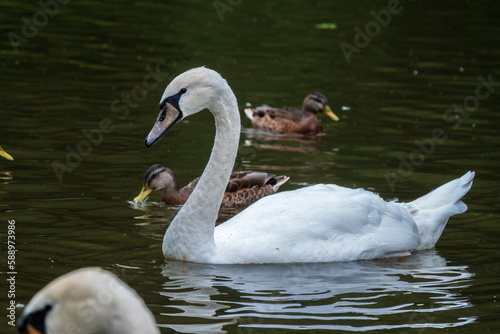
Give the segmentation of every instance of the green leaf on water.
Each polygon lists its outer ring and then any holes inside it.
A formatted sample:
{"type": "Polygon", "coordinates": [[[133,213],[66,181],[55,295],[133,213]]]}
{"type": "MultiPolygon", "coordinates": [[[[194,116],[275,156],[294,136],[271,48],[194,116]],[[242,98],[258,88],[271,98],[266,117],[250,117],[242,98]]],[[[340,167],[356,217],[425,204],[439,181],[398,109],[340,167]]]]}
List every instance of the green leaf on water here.
{"type": "Polygon", "coordinates": [[[337,24],[333,23],[320,23],[315,25],[315,28],[320,29],[326,29],[333,30],[337,28],[337,24]]]}

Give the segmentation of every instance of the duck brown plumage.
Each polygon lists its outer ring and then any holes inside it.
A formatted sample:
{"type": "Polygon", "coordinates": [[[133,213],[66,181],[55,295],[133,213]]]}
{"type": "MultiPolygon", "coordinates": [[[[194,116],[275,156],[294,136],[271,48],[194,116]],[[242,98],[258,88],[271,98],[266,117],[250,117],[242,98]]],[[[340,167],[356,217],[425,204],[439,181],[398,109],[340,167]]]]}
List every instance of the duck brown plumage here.
{"type": "MultiPolygon", "coordinates": [[[[275,193],[281,185],[288,181],[289,177],[283,176],[275,176],[274,174],[263,172],[232,172],[223,199],[221,207],[227,208],[245,206],[250,204],[265,196],[275,193]]],[[[163,189],[162,201],[169,205],[181,205],[185,203],[197,185],[200,177],[196,178],[184,187],[180,188],[176,177],[173,171],[169,168],[161,164],[155,164],[146,171],[144,183],[141,193],[134,199],[135,203],[142,201],[153,191],[163,189]]]]}
{"type": "Polygon", "coordinates": [[[245,109],[246,116],[251,119],[254,128],[265,131],[282,134],[313,134],[322,133],[323,129],[316,115],[318,112],[322,112],[334,121],[340,120],[332,111],[327,100],[326,96],[318,92],[313,92],[306,96],[303,102],[302,110],[291,108],[273,108],[266,105],[261,106],[254,109],[250,108],[245,109]]]}

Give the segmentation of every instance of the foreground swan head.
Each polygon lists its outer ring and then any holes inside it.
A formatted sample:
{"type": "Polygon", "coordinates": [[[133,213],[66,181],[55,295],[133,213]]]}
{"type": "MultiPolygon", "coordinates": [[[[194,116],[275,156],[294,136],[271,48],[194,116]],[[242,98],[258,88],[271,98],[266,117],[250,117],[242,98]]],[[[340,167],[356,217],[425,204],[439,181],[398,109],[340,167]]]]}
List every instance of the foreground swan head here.
{"type": "Polygon", "coordinates": [[[464,212],[467,208],[461,199],[471,187],[474,173],[470,172],[459,178],[410,203],[385,202],[376,194],[360,189],[350,189],[333,185],[318,185],[268,196],[258,201],[231,219],[215,228],[218,209],[235,160],[239,142],[240,120],[236,98],[225,80],[215,71],[204,68],[196,68],[179,75],[167,87],[160,102],[160,113],[146,141],[148,147],[155,143],[175,124],[187,116],[207,108],[214,115],[216,128],[214,146],[208,163],[193,193],[167,229],[163,243],[163,254],[169,258],[197,262],[220,263],[255,263],[345,261],[407,255],[415,251],[434,247],[440,236],[450,216],[464,212]]]}
{"type": "Polygon", "coordinates": [[[120,334],[131,333],[158,334],[159,332],[153,316],[137,293],[111,273],[99,268],[83,268],[64,275],[51,282],[34,296],[26,307],[18,323],[18,329],[20,333],[37,334],[52,334],[69,333],[92,334],[98,333],[107,334],[120,334]]]}

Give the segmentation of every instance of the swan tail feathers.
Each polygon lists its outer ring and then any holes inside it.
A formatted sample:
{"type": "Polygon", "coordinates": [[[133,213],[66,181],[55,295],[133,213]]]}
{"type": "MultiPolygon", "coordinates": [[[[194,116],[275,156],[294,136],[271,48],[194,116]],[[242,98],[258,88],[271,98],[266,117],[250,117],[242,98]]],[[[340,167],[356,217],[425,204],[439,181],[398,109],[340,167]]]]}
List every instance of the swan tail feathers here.
{"type": "Polygon", "coordinates": [[[276,181],[276,182],[273,186],[272,184],[272,188],[274,192],[277,192],[280,186],[281,186],[285,183],[291,178],[284,175],[281,176],[277,176],[274,178],[276,181]]]}
{"type": "Polygon", "coordinates": [[[460,199],[470,190],[475,173],[470,171],[461,177],[445,184],[439,187],[426,195],[419,198],[409,203],[405,204],[412,215],[418,228],[421,239],[421,244],[419,249],[428,249],[433,247],[438,240],[448,220],[451,216],[465,212],[468,206],[460,199]]]}

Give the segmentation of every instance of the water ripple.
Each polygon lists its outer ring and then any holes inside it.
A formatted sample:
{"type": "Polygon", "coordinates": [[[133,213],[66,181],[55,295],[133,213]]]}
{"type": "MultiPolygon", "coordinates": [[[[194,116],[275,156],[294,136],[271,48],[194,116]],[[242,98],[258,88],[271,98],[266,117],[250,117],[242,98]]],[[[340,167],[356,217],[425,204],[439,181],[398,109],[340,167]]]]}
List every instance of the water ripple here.
{"type": "Polygon", "coordinates": [[[445,260],[433,251],[427,251],[402,259],[391,259],[342,263],[287,264],[269,265],[203,265],[171,261],[162,268],[166,280],[160,293],[169,298],[168,312],[162,313],[169,318],[164,326],[186,333],[223,333],[236,324],[240,328],[275,328],[279,329],[359,331],[420,328],[448,328],[461,326],[474,322],[477,318],[459,310],[467,310],[473,305],[461,291],[471,285],[472,274],[468,272],[466,266],[448,266],[445,260]],[[199,319],[204,319],[208,322],[199,324],[199,319]]]}

